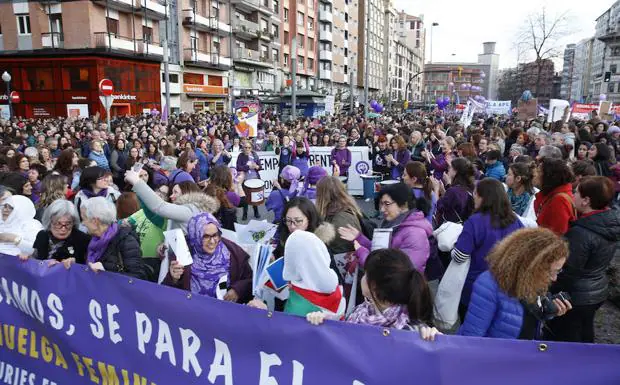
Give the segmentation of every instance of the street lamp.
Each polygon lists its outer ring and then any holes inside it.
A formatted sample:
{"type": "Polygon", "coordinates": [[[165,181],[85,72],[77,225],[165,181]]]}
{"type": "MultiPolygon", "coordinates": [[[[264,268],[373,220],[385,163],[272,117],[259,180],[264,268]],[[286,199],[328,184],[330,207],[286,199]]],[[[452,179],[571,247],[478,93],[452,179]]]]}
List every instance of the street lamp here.
{"type": "Polygon", "coordinates": [[[433,22],[431,26],[431,39],[430,56],[430,62],[432,65],[433,59],[433,28],[439,25],[437,22],[433,22]]]}
{"type": "Polygon", "coordinates": [[[10,87],[10,83],[12,78],[10,74],[6,71],[4,71],[1,77],[4,82],[6,83],[6,87],[7,91],[6,93],[9,107],[9,119],[11,119],[13,115],[12,110],[12,106],[10,94],[11,92],[10,87]]]}

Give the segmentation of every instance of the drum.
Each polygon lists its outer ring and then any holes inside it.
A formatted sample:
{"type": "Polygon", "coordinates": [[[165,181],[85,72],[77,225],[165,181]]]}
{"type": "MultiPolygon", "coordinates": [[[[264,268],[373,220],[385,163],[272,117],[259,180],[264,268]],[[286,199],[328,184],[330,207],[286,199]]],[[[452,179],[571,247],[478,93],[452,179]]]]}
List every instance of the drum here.
{"type": "Polygon", "coordinates": [[[380,187],[381,190],[390,185],[396,184],[401,182],[398,180],[384,180],[379,183],[380,187]]]}
{"type": "Polygon", "coordinates": [[[246,180],[243,184],[243,188],[249,205],[258,206],[263,204],[265,199],[264,189],[265,187],[265,182],[259,179],[252,179],[246,180]]]}
{"type": "Polygon", "coordinates": [[[363,184],[364,199],[372,199],[376,198],[378,191],[377,185],[378,185],[381,179],[381,175],[367,175],[363,174],[359,176],[362,178],[363,184]]]}

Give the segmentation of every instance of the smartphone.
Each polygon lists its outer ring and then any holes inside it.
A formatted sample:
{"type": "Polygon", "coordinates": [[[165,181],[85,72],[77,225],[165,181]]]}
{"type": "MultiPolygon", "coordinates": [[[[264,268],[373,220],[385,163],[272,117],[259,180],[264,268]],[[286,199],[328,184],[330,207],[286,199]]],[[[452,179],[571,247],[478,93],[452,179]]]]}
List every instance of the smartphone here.
{"type": "Polygon", "coordinates": [[[144,165],[142,164],[144,163],[137,162],[132,166],[132,170],[137,173],[139,173],[142,169],[144,165]]]}

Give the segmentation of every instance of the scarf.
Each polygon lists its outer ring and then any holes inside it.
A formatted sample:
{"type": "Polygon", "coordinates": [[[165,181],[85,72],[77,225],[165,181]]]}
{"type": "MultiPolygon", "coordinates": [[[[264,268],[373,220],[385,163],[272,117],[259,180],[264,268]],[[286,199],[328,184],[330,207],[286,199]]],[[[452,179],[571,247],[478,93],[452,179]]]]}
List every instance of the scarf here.
{"type": "Polygon", "coordinates": [[[415,210],[411,210],[406,212],[402,213],[394,219],[390,221],[384,219],[381,223],[379,227],[380,228],[384,229],[389,228],[393,228],[401,224],[407,217],[407,216],[415,210]]]}
{"type": "Polygon", "coordinates": [[[513,210],[517,215],[522,216],[528,208],[531,198],[531,193],[525,192],[520,195],[514,195],[513,189],[509,188],[507,192],[513,210]]]}
{"type": "Polygon", "coordinates": [[[94,263],[99,261],[104,254],[111,240],[118,234],[119,228],[117,223],[112,223],[108,228],[101,236],[93,236],[88,246],[87,255],[87,261],[90,263],[94,263]]]}
{"type": "Polygon", "coordinates": [[[108,191],[108,189],[106,188],[101,190],[99,193],[95,194],[92,190],[85,188],[81,190],[86,197],[90,199],[90,198],[97,197],[107,197],[108,191]]]}
{"type": "Polygon", "coordinates": [[[410,321],[406,306],[402,305],[393,305],[381,312],[370,301],[366,300],[365,302],[357,306],[349,316],[346,322],[398,329],[404,329],[408,325],[410,321]]]}
{"type": "Polygon", "coordinates": [[[229,273],[231,254],[221,239],[212,255],[207,253],[203,250],[203,239],[206,225],[214,224],[221,233],[220,224],[213,215],[203,212],[192,217],[188,222],[187,229],[190,250],[193,258],[193,263],[191,267],[191,292],[216,298],[217,285],[219,281],[223,276],[227,276],[227,281],[230,285],[229,273]]]}

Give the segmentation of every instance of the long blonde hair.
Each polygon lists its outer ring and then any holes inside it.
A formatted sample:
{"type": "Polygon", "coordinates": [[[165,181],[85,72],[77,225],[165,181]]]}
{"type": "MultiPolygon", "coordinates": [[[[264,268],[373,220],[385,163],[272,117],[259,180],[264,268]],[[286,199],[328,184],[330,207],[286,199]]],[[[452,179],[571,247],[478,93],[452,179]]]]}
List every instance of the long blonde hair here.
{"type": "Polygon", "coordinates": [[[44,208],[48,206],[56,200],[61,199],[65,199],[65,188],[67,185],[66,177],[62,175],[58,174],[50,174],[43,179],[41,183],[41,194],[40,199],[37,205],[38,208],[44,208]]]}
{"type": "Polygon", "coordinates": [[[486,258],[489,266],[489,270],[496,280],[500,288],[507,294],[520,300],[534,302],[537,296],[545,294],[551,282],[551,264],[568,256],[568,247],[567,242],[550,230],[543,228],[526,228],[514,232],[497,244],[486,258]]]}
{"type": "Polygon", "coordinates": [[[335,214],[341,211],[351,210],[354,214],[361,216],[361,212],[356,203],[346,190],[344,185],[339,178],[332,176],[321,178],[316,187],[316,193],[316,206],[322,218],[326,218],[335,214]]]}

